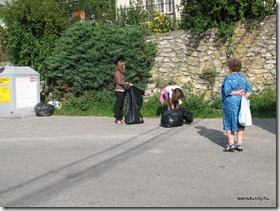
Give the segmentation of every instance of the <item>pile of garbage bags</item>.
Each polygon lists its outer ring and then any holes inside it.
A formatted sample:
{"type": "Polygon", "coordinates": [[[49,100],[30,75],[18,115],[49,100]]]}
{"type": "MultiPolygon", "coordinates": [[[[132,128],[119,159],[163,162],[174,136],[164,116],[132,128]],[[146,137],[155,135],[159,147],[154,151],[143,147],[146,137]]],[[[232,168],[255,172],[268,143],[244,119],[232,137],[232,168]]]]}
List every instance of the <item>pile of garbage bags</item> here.
{"type": "Polygon", "coordinates": [[[161,118],[161,126],[164,127],[168,127],[166,128],[181,126],[185,123],[187,124],[191,124],[193,121],[193,113],[190,111],[184,108],[180,108],[178,109],[174,109],[166,111],[161,118]]]}

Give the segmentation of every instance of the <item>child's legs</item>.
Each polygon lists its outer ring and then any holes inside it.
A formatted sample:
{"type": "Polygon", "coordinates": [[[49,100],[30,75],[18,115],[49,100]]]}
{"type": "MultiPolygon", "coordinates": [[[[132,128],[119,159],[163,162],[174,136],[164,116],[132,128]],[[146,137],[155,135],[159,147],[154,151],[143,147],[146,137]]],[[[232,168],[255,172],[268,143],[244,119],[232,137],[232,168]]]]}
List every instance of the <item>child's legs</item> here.
{"type": "Polygon", "coordinates": [[[172,109],[171,108],[169,97],[169,94],[168,93],[164,93],[163,96],[166,101],[167,101],[168,105],[168,110],[172,109]]]}

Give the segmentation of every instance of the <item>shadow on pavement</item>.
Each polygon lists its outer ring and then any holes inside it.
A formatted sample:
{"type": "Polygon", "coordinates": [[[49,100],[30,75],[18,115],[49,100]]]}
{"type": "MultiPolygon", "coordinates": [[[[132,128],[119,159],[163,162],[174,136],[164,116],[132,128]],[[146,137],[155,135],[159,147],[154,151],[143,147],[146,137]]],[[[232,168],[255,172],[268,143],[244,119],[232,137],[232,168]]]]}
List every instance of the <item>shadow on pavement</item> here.
{"type": "Polygon", "coordinates": [[[276,135],[276,119],[268,119],[254,118],[252,121],[253,125],[257,126],[272,133],[276,135]]]}
{"type": "Polygon", "coordinates": [[[227,137],[224,132],[223,132],[219,130],[211,129],[206,128],[208,127],[200,126],[196,126],[195,128],[200,130],[197,131],[200,135],[205,137],[214,143],[222,147],[226,147],[225,146],[227,142],[227,137]]]}
{"type": "Polygon", "coordinates": [[[6,203],[3,207],[29,207],[35,204],[52,197],[56,194],[58,194],[64,190],[78,185],[94,178],[99,177],[110,169],[115,167],[121,163],[125,162],[130,159],[140,154],[154,146],[158,144],[167,140],[165,137],[178,133],[179,129],[169,130],[146,139],[142,142],[140,142],[136,145],[126,149],[123,145],[127,144],[133,141],[134,143],[136,139],[141,140],[142,136],[157,129],[158,128],[147,131],[139,136],[130,138],[122,143],[100,152],[84,158],[73,162],[57,170],[50,171],[47,173],[36,177],[24,183],[0,192],[0,196],[19,188],[24,188],[24,186],[30,186],[34,183],[39,179],[46,182],[46,185],[43,185],[38,189],[28,193],[24,194],[20,197],[12,200],[6,203]],[[52,174],[56,174],[63,169],[68,168],[76,165],[83,162],[88,162],[96,156],[101,154],[108,153],[114,149],[120,147],[124,147],[124,151],[118,154],[114,155],[91,166],[74,174],[68,175],[67,176],[49,184],[47,184],[49,178],[52,174]]]}

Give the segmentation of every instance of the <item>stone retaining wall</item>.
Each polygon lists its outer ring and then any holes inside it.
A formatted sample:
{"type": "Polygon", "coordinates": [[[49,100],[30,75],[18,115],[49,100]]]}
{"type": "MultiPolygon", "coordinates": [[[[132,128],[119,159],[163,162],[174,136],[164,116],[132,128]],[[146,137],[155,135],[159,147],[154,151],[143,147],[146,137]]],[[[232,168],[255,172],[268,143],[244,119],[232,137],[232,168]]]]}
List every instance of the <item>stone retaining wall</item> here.
{"type": "Polygon", "coordinates": [[[157,45],[158,52],[155,59],[155,63],[151,70],[152,77],[145,92],[145,97],[147,98],[160,92],[163,87],[170,82],[182,86],[185,93],[204,94],[206,98],[211,98],[220,96],[221,85],[225,76],[229,75],[229,71],[226,65],[227,55],[239,57],[243,64],[241,72],[246,75],[254,91],[259,90],[263,90],[269,87],[276,87],[276,14],[268,17],[256,27],[252,27],[250,24],[238,23],[236,25],[233,38],[231,42],[219,37],[218,29],[213,29],[209,30],[203,35],[197,36],[188,31],[176,31],[163,34],[153,35],[148,38],[147,42],[154,41],[157,45]],[[207,73],[216,73],[216,76],[207,77],[207,73]]]}

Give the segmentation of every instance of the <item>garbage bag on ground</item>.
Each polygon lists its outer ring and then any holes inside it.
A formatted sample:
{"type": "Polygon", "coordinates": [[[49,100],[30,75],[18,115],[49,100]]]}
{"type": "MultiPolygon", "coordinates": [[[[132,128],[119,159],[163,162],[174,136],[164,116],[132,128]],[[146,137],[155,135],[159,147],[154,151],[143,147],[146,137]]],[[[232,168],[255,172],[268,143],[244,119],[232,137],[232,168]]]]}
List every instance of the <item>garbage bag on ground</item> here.
{"type": "Polygon", "coordinates": [[[161,126],[164,127],[168,127],[166,128],[173,127],[182,126],[183,124],[184,118],[182,113],[177,109],[172,109],[167,111],[166,111],[161,118],[161,126]]]}
{"type": "Polygon", "coordinates": [[[126,107],[125,122],[127,124],[137,124],[142,123],[144,122],[143,117],[140,113],[140,110],[142,106],[143,100],[144,91],[143,91],[139,89],[134,86],[131,86],[127,91],[126,107]]]}
{"type": "Polygon", "coordinates": [[[36,116],[50,116],[54,113],[55,107],[53,105],[46,103],[40,103],[36,104],[34,109],[36,114],[36,116]]]}
{"type": "Polygon", "coordinates": [[[184,119],[186,124],[191,124],[193,121],[193,113],[190,111],[184,108],[180,108],[177,110],[181,113],[182,113],[184,119]]]}

